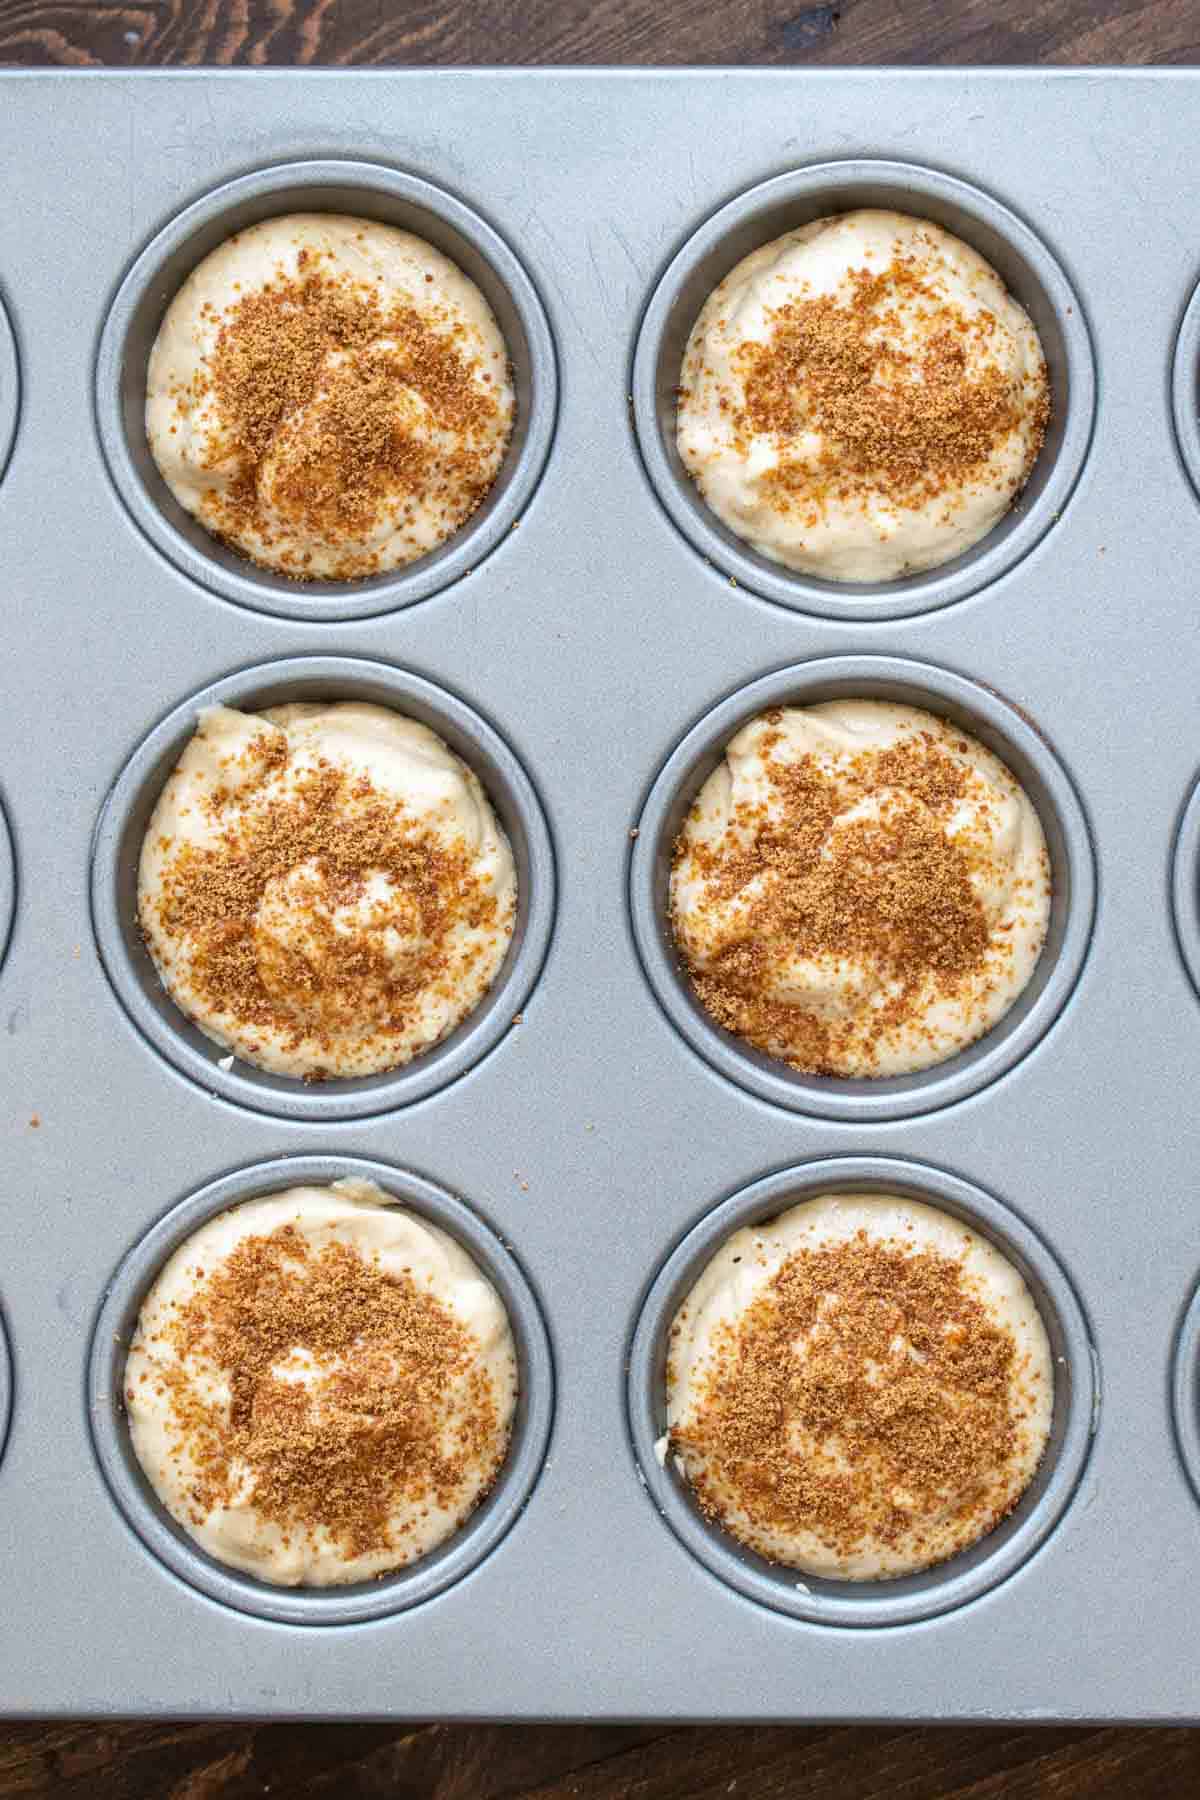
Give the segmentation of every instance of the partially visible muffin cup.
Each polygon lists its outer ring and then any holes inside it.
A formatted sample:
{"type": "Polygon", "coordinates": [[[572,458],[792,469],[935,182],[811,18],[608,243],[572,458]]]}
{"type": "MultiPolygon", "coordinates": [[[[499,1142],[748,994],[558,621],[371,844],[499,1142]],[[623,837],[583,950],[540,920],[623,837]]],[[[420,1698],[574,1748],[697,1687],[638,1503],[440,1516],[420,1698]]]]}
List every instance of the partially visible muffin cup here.
{"type": "Polygon", "coordinates": [[[1196,991],[1200,995],[1200,779],[1196,779],[1179,818],[1172,852],[1170,886],[1172,911],[1177,943],[1186,969],[1196,991]]]}
{"type": "Polygon", "coordinates": [[[461,699],[422,677],[386,664],[341,657],[298,657],[260,665],[215,682],[177,705],[136,748],[106,799],[93,838],[91,876],[92,918],[99,953],[117,998],[141,1035],[167,1062],[210,1092],[241,1106],[289,1119],[332,1121],[367,1117],[422,1099],[450,1083],[495,1047],[524,1005],[541,968],[552,933],[555,902],[555,863],[549,829],[531,780],[498,732],[461,699]],[[516,927],[496,979],[480,1003],[445,1039],[398,1069],[371,1076],[309,1084],[238,1061],[223,1069],[225,1051],[187,1019],[164,988],[138,927],[138,864],[145,831],[162,788],[197,726],[199,709],[219,704],[254,712],[291,701],[371,701],[428,725],[475,771],[512,846],[518,882],[516,927]]]}
{"type": "Polygon", "coordinates": [[[1034,232],[1002,203],[953,176],[901,162],[859,160],[815,165],[773,177],[727,203],[701,225],[669,264],[647,306],[637,340],[631,377],[636,436],[649,482],[676,526],[702,556],[753,593],[789,607],[831,618],[866,621],[910,616],[956,602],[999,578],[1033,547],[1063,510],[1084,464],[1092,433],[1096,384],[1093,354],[1084,313],[1063,269],[1034,232]],[[817,218],[860,208],[881,208],[931,220],[973,247],[990,262],[1033,321],[1045,353],[1052,394],[1052,415],[1040,455],[1025,490],[1000,524],[961,556],[923,573],[878,584],[835,583],[794,572],[755,551],[722,523],[705,502],[679,457],[676,441],[677,392],[685,347],[697,317],[712,291],[748,253],[817,218]]]}
{"type": "Polygon", "coordinates": [[[1190,297],[1184,312],[1176,339],[1171,378],[1171,399],[1174,428],[1180,456],[1198,498],[1200,498],[1200,283],[1190,297]]]}
{"type": "Polygon", "coordinates": [[[0,806],[0,966],[2,966],[7,952],[15,916],[17,893],[17,877],[15,856],[10,832],[2,804],[0,806]]]}
{"type": "Polygon", "coordinates": [[[4,475],[15,439],[20,407],[20,379],[15,337],[4,305],[0,299],[0,480],[4,475]]]}
{"type": "Polygon", "coordinates": [[[94,1325],[87,1367],[86,1405],[95,1455],[115,1504],[147,1550],[181,1579],[210,1598],[246,1614],[283,1623],[328,1625],[356,1623],[403,1611],[438,1594],[478,1566],[507,1533],[529,1500],[548,1447],[554,1408],[554,1379],[550,1344],[537,1299],[514,1256],[468,1206],[424,1178],[357,1157],[284,1156],[214,1180],[169,1211],[125,1256],[105,1293],[94,1325]],[[519,1393],[508,1453],[496,1482],[479,1507],[447,1541],[409,1566],[381,1578],[340,1587],[298,1589],[270,1585],[222,1564],[202,1550],[166,1511],[141,1467],[132,1444],[123,1399],[124,1361],[143,1301],[169,1256],[208,1219],[242,1202],[304,1184],[326,1185],[345,1176],[376,1182],[386,1196],[446,1232],[468,1252],[497,1291],[509,1317],[517,1358],[519,1393]]]}
{"type": "Polygon", "coordinates": [[[1190,1296],[1177,1331],[1171,1371],[1171,1400],[1173,1424],[1178,1452],[1195,1497],[1200,1503],[1200,1284],[1190,1296]]]}
{"type": "Polygon", "coordinates": [[[378,165],[349,161],[313,161],[275,166],[230,181],[185,208],[142,250],[118,288],[101,334],[96,365],[96,413],[103,454],[120,498],[143,533],[177,568],[214,594],[261,612],[318,622],[370,617],[426,598],[475,568],[519,519],[537,486],[556,422],[557,380],[554,346],[544,310],[525,268],[496,230],[459,199],[417,176],[378,165]],[[340,213],[373,220],[414,233],[445,254],[478,286],[492,309],[508,346],[516,399],[514,430],[498,477],[482,505],[444,545],[406,567],[356,582],[299,582],[258,567],[219,542],[177,502],[159,473],[146,440],[145,415],[148,358],[167,308],[192,270],[233,233],[271,217],[308,211],[340,213]]]}
{"type": "Polygon", "coordinates": [[[691,1047],[722,1075],[763,1099],[797,1112],[863,1124],[919,1115],[962,1099],[1006,1073],[1036,1044],[1066,1005],[1082,967],[1090,939],[1096,892],[1095,864],[1086,817],[1069,776],[1036,726],[993,690],[945,669],[894,657],[870,655],[820,659],[775,671],[730,694],[687,732],[653,781],[637,824],[630,865],[630,903],[634,937],[645,974],[663,1010],[691,1047]],[[1031,979],[1011,1008],[991,1030],[952,1058],[912,1074],[877,1078],[842,1078],[802,1075],[720,1027],[699,1002],[673,940],[669,909],[669,885],[673,846],[695,797],[740,727],[774,706],[805,706],[841,698],[877,699],[916,706],[961,726],[1003,761],[1028,795],[1042,823],[1051,864],[1052,892],[1048,936],[1031,979]]]}
{"type": "Polygon", "coordinates": [[[706,1215],[673,1249],[649,1287],[635,1327],[628,1361],[628,1413],[633,1449],[642,1482],[666,1525],[703,1566],[737,1593],[793,1618],[834,1626],[877,1627],[912,1623],[966,1605],[1014,1573],[1044,1543],[1070,1502],[1086,1462],[1096,1424],[1099,1396],[1096,1358],[1085,1316],[1067,1276],[1043,1241],[1009,1208],[969,1182],[932,1167],[900,1159],[864,1156],[823,1159],[770,1175],[735,1194],[706,1215]],[[998,1248],[1023,1276],[1045,1325],[1053,1359],[1055,1394],[1050,1434],[1039,1469],[1012,1513],[976,1544],[943,1563],[909,1576],[868,1582],[824,1579],[766,1560],[703,1516],[691,1488],[662,1445],[667,1428],[666,1373],[669,1333],[675,1313],[714,1254],[736,1229],[772,1219],[800,1201],[835,1192],[892,1192],[930,1205],[960,1219],[998,1248]]]}
{"type": "Polygon", "coordinates": [[[10,1352],[3,1318],[0,1316],[0,1461],[3,1457],[6,1447],[12,1409],[13,1383],[10,1352]]]}

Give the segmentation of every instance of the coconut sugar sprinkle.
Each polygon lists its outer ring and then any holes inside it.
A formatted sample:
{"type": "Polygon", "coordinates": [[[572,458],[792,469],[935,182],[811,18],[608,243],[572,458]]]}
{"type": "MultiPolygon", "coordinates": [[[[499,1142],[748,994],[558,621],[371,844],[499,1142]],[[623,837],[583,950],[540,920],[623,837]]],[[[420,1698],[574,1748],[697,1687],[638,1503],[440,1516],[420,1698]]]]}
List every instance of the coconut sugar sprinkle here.
{"type": "Polygon", "coordinates": [[[1044,371],[1032,382],[1019,380],[988,359],[989,342],[997,332],[997,317],[986,309],[969,316],[942,297],[917,258],[900,256],[885,271],[854,270],[846,304],[828,295],[786,304],[773,312],[768,342],[744,344],[737,355],[744,382],[744,405],[735,415],[736,440],[744,454],[757,433],[772,437],[781,455],[769,483],[774,505],[806,511],[814,525],[829,500],[869,508],[882,500],[901,508],[959,504],[965,487],[985,475],[996,449],[1020,429],[1029,437],[1026,465],[1014,483],[1014,492],[1036,460],[1050,411],[1044,371]],[[900,307],[920,307],[922,326],[917,342],[908,344],[900,307]],[[824,446],[815,460],[794,454],[795,443],[815,432],[824,446]]]}
{"type": "Polygon", "coordinates": [[[427,244],[371,222],[304,216],[264,223],[228,240],[196,272],[171,308],[152,357],[147,422],[155,457],[180,499],[217,536],[255,561],[297,579],[350,580],[382,573],[427,553],[460,529],[484,500],[499,471],[514,421],[511,373],[500,330],[475,285],[427,244]]]}
{"type": "Polygon", "coordinates": [[[993,758],[985,777],[972,759],[973,745],[933,719],[892,743],[819,747],[801,755],[782,729],[789,714],[767,714],[731,747],[734,766],[752,768],[745,780],[731,779],[726,810],[703,789],[675,845],[671,911],[676,941],[695,994],[715,1023],[803,1074],[864,1075],[893,1072],[898,1056],[922,1067],[979,1036],[1005,1008],[1006,990],[1022,986],[1031,945],[1040,946],[1050,875],[1039,828],[1022,873],[1017,784],[993,758]]]}
{"type": "Polygon", "coordinates": [[[929,221],[885,210],[861,209],[813,221],[745,255],[709,295],[692,329],[680,368],[676,433],[680,457],[706,504],[729,530],[772,561],[823,580],[871,584],[905,578],[958,557],[983,538],[1016,502],[1042,451],[1052,409],[1045,354],[1032,321],[997,273],[972,247],[929,221]]]}
{"type": "MultiPolygon", "coordinates": [[[[184,1468],[186,1521],[200,1527],[218,1509],[251,1505],[260,1529],[276,1527],[284,1547],[334,1544],[345,1561],[381,1555],[398,1567],[420,1551],[408,1541],[427,1507],[466,1514],[494,1481],[508,1444],[491,1375],[478,1361],[478,1343],[447,1306],[408,1277],[384,1271],[344,1241],[314,1245],[292,1225],[245,1238],[182,1301],[173,1303],[146,1344],[136,1384],[151,1384],[168,1417],[168,1458],[184,1468]]],[[[138,1400],[137,1385],[126,1393],[130,1406],[138,1400]]]]}
{"type": "Polygon", "coordinates": [[[743,1313],[714,1332],[712,1352],[685,1418],[671,1429],[704,1512],[769,1558],[784,1542],[813,1542],[844,1565],[865,1553],[913,1569],[947,1558],[995,1527],[1017,1502],[1042,1453],[1040,1376],[1006,1324],[991,1313],[976,1283],[955,1258],[897,1236],[881,1242],[861,1229],[848,1240],[798,1250],[786,1258],[743,1313]]]}
{"type": "MultiPolygon", "coordinates": [[[[448,799],[428,810],[388,779],[391,764],[371,765],[378,742],[368,732],[421,730],[378,709],[367,710],[362,763],[314,750],[312,739],[263,721],[256,735],[248,715],[218,714],[201,724],[186,781],[178,772],[144,849],[140,915],[143,932],[173,997],[217,1040],[247,1059],[314,1081],[395,1068],[439,1038],[480,1001],[502,960],[514,923],[509,851],[498,832],[481,844],[466,836],[448,799]],[[214,756],[228,719],[243,731],[214,756]]],[[[487,803],[471,777],[430,732],[399,744],[419,774],[440,754],[442,794],[459,792],[468,823],[487,803]]],[[[345,709],[332,708],[332,728],[346,732],[345,709]]]]}

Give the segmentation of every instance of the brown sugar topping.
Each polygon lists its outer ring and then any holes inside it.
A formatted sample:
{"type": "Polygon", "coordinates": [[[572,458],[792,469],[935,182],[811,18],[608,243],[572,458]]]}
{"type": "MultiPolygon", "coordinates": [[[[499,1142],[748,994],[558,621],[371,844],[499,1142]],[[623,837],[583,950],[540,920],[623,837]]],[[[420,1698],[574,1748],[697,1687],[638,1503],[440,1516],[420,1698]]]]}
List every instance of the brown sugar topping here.
{"type": "Polygon", "coordinates": [[[287,783],[274,779],[289,769],[291,750],[282,731],[265,731],[241,754],[237,809],[222,786],[201,802],[218,834],[215,845],[178,841],[163,857],[160,891],[147,890],[141,899],[143,931],[152,923],[181,957],[192,1006],[234,1023],[244,1049],[257,1031],[322,1059],[305,1077],[311,1081],[338,1075],[348,1052],[386,1068],[407,1060],[427,1001],[441,997],[460,1015],[465,995],[476,1000],[486,986],[511,931],[511,902],[492,893],[465,843],[445,840],[394,796],[379,793],[365,774],[320,760],[287,783]]]}
{"type": "MultiPolygon", "coordinates": [[[[288,546],[294,535],[342,550],[337,573],[346,577],[372,573],[377,553],[363,542],[385,525],[396,526],[431,508],[445,538],[482,502],[494,479],[508,434],[495,384],[479,374],[480,358],[463,324],[435,326],[436,307],[423,314],[405,303],[385,306],[369,284],[319,270],[315,253],[304,250],[297,278],[278,277],[261,290],[243,295],[228,311],[202,384],[211,386],[219,421],[210,438],[206,460],[211,468],[236,459],[237,477],[228,492],[211,491],[205,501],[211,527],[245,550],[247,533],[262,544],[259,556],[303,576],[306,552],[288,546]]],[[[413,536],[412,555],[424,547],[413,536]]]]}
{"type": "Polygon", "coordinates": [[[671,1434],[676,1451],[693,1454],[689,1469],[702,1509],[758,1549],[760,1534],[795,1537],[810,1533],[839,1558],[877,1546],[914,1556],[920,1565],[946,1557],[993,1528],[1015,1504],[1027,1481],[1031,1446],[1024,1422],[1033,1404],[1012,1332],[995,1323],[954,1258],[872,1239],[861,1229],[851,1241],[790,1255],[736,1324],[722,1329],[693,1407],[671,1434]]]}
{"type": "Polygon", "coordinates": [[[413,1524],[398,1524],[394,1516],[402,1507],[470,1510],[495,1478],[507,1447],[492,1381],[477,1361],[477,1342],[445,1306],[407,1277],[383,1272],[342,1242],[315,1248],[290,1224],[266,1236],[246,1237],[171,1315],[161,1335],[180,1360],[163,1359],[150,1378],[165,1384],[178,1448],[194,1466],[186,1500],[194,1523],[201,1524],[216,1509],[246,1499],[247,1476],[253,1481],[251,1504],[262,1521],[279,1527],[285,1542],[313,1540],[322,1526],[347,1560],[378,1552],[404,1552],[413,1524]],[[231,1399],[205,1399],[186,1360],[225,1379],[231,1399]],[[297,1351],[317,1374],[314,1381],[287,1380],[286,1370],[298,1368],[297,1351]]]}
{"type": "Polygon", "coordinates": [[[792,302],[773,311],[773,332],[765,343],[745,342],[737,352],[745,399],[732,421],[744,454],[749,436],[765,434],[775,439],[782,458],[766,484],[781,512],[800,507],[815,522],[826,501],[867,504],[880,496],[896,507],[916,509],[944,496],[951,500],[969,483],[984,478],[992,456],[1013,433],[1025,429],[1029,445],[1019,487],[1036,461],[1050,412],[1045,369],[1032,381],[1009,376],[984,356],[998,321],[988,310],[969,317],[939,293],[915,258],[899,256],[885,271],[851,273],[852,296],[846,305],[829,296],[792,302]],[[904,349],[905,324],[899,307],[920,303],[919,341],[904,349]],[[818,459],[788,453],[798,437],[817,432],[824,442],[818,459]]]}
{"type": "Polygon", "coordinates": [[[921,1019],[936,998],[956,1000],[970,1017],[989,996],[988,977],[1012,951],[994,937],[972,878],[993,875],[986,837],[977,831],[947,835],[946,823],[968,791],[985,825],[988,807],[971,772],[926,732],[890,748],[859,752],[836,763],[810,753],[791,763],[770,755],[771,733],[761,741],[773,807],[739,804],[723,837],[714,844],[680,833],[673,856],[702,885],[688,900],[686,919],[674,916],[675,939],[698,998],[719,1025],[805,1073],[842,1074],[875,1064],[883,1047],[901,1031],[921,1032],[921,1019]],[[798,960],[823,968],[837,980],[847,964],[867,969],[876,990],[837,1014],[776,997],[781,970],[798,960]],[[731,902],[737,908],[737,928],[728,930],[731,902]]]}

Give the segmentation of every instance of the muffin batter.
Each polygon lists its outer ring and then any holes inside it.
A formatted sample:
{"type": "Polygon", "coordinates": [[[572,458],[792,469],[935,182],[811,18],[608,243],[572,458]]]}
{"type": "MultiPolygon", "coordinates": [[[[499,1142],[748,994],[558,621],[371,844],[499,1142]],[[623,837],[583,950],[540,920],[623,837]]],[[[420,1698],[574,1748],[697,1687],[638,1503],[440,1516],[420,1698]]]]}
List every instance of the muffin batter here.
{"type": "Polygon", "coordinates": [[[667,1373],[669,1444],[705,1513],[766,1559],[824,1577],[865,1581],[910,1573],[952,1556],[988,1533],[1013,1509],[1035,1473],[1047,1442],[1053,1407],[1052,1359],[1044,1326],[1022,1277],[995,1247],[957,1220],[925,1204],[887,1194],[829,1194],[801,1203],[768,1224],[735,1232],[712,1259],[680,1308],[672,1325],[667,1373]]]}
{"type": "Polygon", "coordinates": [[[804,1074],[892,1077],[929,1067],[955,1054],[995,1025],[1015,1002],[1034,972],[1049,927],[1050,866],[1040,821],[1026,794],[1000,760],[961,730],[919,709],[876,700],[840,700],[767,712],[740,730],[696,798],[675,846],[669,901],[676,943],[697,997],[716,1023],[804,1074]]]}
{"type": "Polygon", "coordinates": [[[1036,330],[989,264],[966,244],[928,221],[886,211],[862,210],[815,221],[747,255],[711,294],[693,328],[682,364],[677,421],[678,452],[707,504],[724,524],[761,554],[796,571],[832,581],[879,583],[931,568],[963,553],[995,526],[1027,481],[1042,443],[1050,407],[1045,361],[1036,330]]]}
{"type": "Polygon", "coordinates": [[[382,1575],[421,1558],[460,1527],[491,1486],[505,1458],[517,1391],[516,1358],[507,1314],[496,1292],[453,1238],[394,1204],[371,1182],[344,1179],[326,1187],[300,1187],[242,1204],[208,1221],[170,1257],[144,1302],[125,1366],[124,1391],[133,1448],[160,1500],[202,1549],[223,1563],[276,1585],[324,1587],[382,1575]]]}
{"type": "Polygon", "coordinates": [[[516,879],[511,848],[474,773],[429,728],[377,704],[293,703],[252,715],[224,707],[208,708],[158,800],[142,845],[139,880],[139,919],[151,956],[173,1001],[214,1042],[266,1070],[311,1080],[369,1075],[398,1067],[442,1039],[478,1006],[501,966],[515,923],[516,879]]]}
{"type": "Polygon", "coordinates": [[[234,235],[198,264],[168,309],[149,361],[145,423],[151,452],[172,493],[207,529],[261,565],[297,578],[341,580],[387,572],[426,554],[445,542],[480,505],[499,471],[513,423],[514,397],[504,339],[483,294],[452,262],[420,238],[373,221],[330,214],[295,214],[264,221],[234,235]]]}

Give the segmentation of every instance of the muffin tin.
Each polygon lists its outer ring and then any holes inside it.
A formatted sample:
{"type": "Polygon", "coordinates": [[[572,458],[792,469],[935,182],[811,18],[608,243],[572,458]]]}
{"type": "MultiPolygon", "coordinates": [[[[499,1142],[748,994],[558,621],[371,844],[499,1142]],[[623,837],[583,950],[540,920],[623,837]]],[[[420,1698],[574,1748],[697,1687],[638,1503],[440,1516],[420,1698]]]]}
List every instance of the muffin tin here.
{"type": "Polygon", "coordinates": [[[0,996],[6,1054],[0,1297],[15,1394],[0,1473],[0,1707],[7,1715],[680,1719],[1200,1719],[1185,1588],[1200,1563],[1200,1139],[1188,1074],[1200,1057],[1200,735],[1191,575],[1199,551],[1200,223],[1192,230],[1194,73],[475,71],[433,74],[3,74],[0,138],[15,200],[0,231],[0,290],[19,348],[19,377],[0,329],[0,445],[20,422],[0,489],[11,684],[0,720],[0,789],[13,833],[0,832],[0,921],[17,895],[0,996]],[[297,1181],[363,1171],[462,1238],[501,1286],[517,1326],[525,1395],[512,1457],[494,1494],[443,1552],[388,1581],[324,1596],[271,1590],[208,1562],[156,1506],[130,1456],[118,1389],[122,1347],[142,1292],[177,1236],[218,1206],[297,1181]],[[677,1297],[720,1234],[813,1191],[849,1185],[899,1187],[965,1216],[1023,1266],[1049,1326],[1059,1371],[1051,1451],[1021,1507],[975,1550],[919,1577],[864,1589],[769,1568],[708,1528],[659,1457],[662,1338],[677,1297]],[[665,854],[682,809],[739,720],[768,703],[851,692],[910,699],[961,720],[1011,763],[1043,816],[1056,875],[1050,946],[1031,990],[993,1036],[939,1070],[885,1086],[801,1081],[723,1037],[693,1008],[664,934],[665,854]],[[490,1002],[426,1061],[379,1081],[311,1091],[234,1068],[164,1005],[131,925],[139,827],[203,697],[251,703],[354,692],[391,700],[435,725],[477,768],[518,848],[521,929],[490,1002]],[[671,368],[702,295],[753,244],[831,208],[886,202],[939,219],[990,255],[1044,333],[1057,405],[1048,451],[1018,511],[958,565],[863,594],[790,578],[725,537],[682,482],[669,439],[671,368]],[[375,585],[292,588],[227,558],[166,501],[137,434],[146,349],[176,282],[230,228],[275,211],[323,206],[401,221],[449,251],[486,288],[513,347],[523,422],[493,501],[442,554],[375,585]]]}

